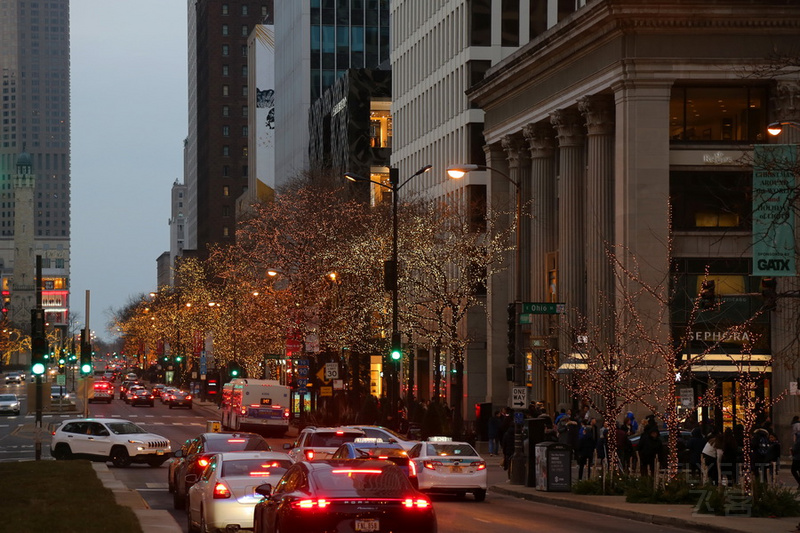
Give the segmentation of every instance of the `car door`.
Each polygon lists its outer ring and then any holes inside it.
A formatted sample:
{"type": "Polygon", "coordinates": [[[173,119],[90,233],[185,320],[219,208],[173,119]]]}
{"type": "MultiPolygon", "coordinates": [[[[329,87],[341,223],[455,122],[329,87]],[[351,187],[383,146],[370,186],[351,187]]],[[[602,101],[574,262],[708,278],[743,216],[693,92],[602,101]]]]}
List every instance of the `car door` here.
{"type": "Polygon", "coordinates": [[[86,441],[85,446],[89,454],[100,457],[107,457],[111,449],[111,436],[109,430],[102,424],[98,422],[86,422],[86,441]]]}
{"type": "Polygon", "coordinates": [[[283,476],[276,486],[272,494],[266,503],[266,518],[265,523],[273,525],[270,529],[274,530],[276,521],[280,515],[281,508],[290,505],[290,495],[294,493],[303,482],[305,476],[304,471],[301,465],[293,465],[283,476]]]}
{"type": "Polygon", "coordinates": [[[77,421],[66,424],[62,430],[62,434],[65,442],[69,445],[72,454],[77,455],[86,455],[91,453],[87,434],[88,428],[88,423],[84,421],[77,421]]]}
{"type": "Polygon", "coordinates": [[[189,517],[192,522],[200,523],[201,519],[201,508],[206,497],[213,497],[213,488],[216,481],[216,473],[218,469],[219,456],[215,455],[210,462],[197,481],[189,490],[187,495],[190,517],[189,517]]]}

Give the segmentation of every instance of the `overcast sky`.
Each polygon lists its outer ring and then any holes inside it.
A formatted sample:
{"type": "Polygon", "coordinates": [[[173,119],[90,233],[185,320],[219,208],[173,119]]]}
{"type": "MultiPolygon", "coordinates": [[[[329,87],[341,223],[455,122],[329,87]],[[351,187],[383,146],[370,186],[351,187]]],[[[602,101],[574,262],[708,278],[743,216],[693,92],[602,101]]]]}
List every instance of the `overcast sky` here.
{"type": "Polygon", "coordinates": [[[111,310],[121,308],[133,297],[156,289],[156,258],[169,248],[170,189],[175,179],[183,181],[183,142],[187,133],[187,2],[183,0],[139,0],[128,2],[113,0],[71,0],[71,177],[72,199],[71,264],[71,309],[78,314],[80,327],[85,324],[86,290],[90,291],[90,328],[107,341],[111,336],[107,329],[111,310]]]}

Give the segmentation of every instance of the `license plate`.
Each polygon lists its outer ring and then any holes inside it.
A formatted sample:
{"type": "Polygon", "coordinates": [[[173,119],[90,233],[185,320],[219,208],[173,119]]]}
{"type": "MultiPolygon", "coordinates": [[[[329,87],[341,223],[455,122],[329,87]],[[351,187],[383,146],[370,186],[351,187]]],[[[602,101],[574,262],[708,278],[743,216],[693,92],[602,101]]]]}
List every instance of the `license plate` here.
{"type": "Polygon", "coordinates": [[[156,453],[158,455],[164,455],[164,450],[157,450],[156,453]]]}
{"type": "Polygon", "coordinates": [[[364,519],[360,520],[355,520],[355,531],[364,532],[378,532],[380,529],[379,520],[375,519],[364,519]]]}
{"type": "Polygon", "coordinates": [[[450,467],[452,473],[461,473],[462,471],[462,467],[457,465],[455,465],[450,467]]]}

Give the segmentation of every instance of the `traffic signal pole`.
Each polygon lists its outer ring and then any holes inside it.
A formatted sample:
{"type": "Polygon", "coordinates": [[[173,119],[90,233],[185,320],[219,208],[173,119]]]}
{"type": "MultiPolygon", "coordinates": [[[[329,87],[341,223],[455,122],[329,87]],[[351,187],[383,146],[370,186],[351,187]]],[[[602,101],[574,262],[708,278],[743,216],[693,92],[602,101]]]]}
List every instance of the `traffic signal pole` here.
{"type": "MultiPolygon", "coordinates": [[[[44,328],[45,324],[42,303],[42,255],[36,255],[36,288],[35,293],[36,307],[32,311],[31,338],[31,345],[32,369],[37,365],[42,365],[44,353],[43,346],[46,342],[44,328]]],[[[43,379],[44,369],[40,372],[35,373],[36,406],[34,435],[35,461],[41,460],[42,450],[42,419],[43,397],[43,379]]]]}

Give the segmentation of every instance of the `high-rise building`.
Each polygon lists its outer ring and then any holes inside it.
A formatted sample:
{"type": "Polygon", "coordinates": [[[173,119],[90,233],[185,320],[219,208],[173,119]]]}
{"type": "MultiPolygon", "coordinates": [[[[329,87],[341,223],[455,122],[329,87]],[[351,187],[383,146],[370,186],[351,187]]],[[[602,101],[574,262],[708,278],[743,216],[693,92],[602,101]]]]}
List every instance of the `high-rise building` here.
{"type": "Polygon", "coordinates": [[[375,68],[384,63],[388,66],[390,45],[389,32],[389,0],[366,1],[362,0],[312,0],[308,1],[278,1],[275,6],[276,60],[275,66],[276,96],[275,118],[276,126],[276,179],[278,187],[309,168],[309,113],[312,103],[318,98],[351,68],[375,68]]]}
{"type": "MultiPolygon", "coordinates": [[[[18,0],[0,0],[0,76],[2,80],[2,128],[0,132],[0,270],[2,274],[3,299],[9,302],[9,319],[19,324],[29,324],[30,312],[28,298],[15,299],[13,292],[15,273],[15,231],[21,231],[22,225],[33,238],[31,253],[42,256],[44,287],[42,297],[47,322],[57,328],[66,328],[68,319],[70,236],[70,92],[69,1],[29,2],[18,0]],[[14,181],[32,188],[32,206],[21,211],[15,204],[14,181]],[[18,215],[24,211],[30,220],[18,220],[18,215]],[[18,173],[19,168],[25,169],[23,174],[18,173]]],[[[31,280],[35,273],[29,270],[36,261],[26,258],[18,263],[25,266],[24,278],[31,280]]]]}
{"type": "Polygon", "coordinates": [[[189,129],[186,146],[187,226],[187,249],[194,247],[201,258],[206,256],[210,245],[217,243],[233,243],[235,231],[236,201],[247,188],[249,171],[248,156],[248,105],[249,99],[248,68],[248,39],[256,25],[272,22],[273,0],[249,1],[234,1],[190,0],[188,4],[189,74],[189,129]]]}

